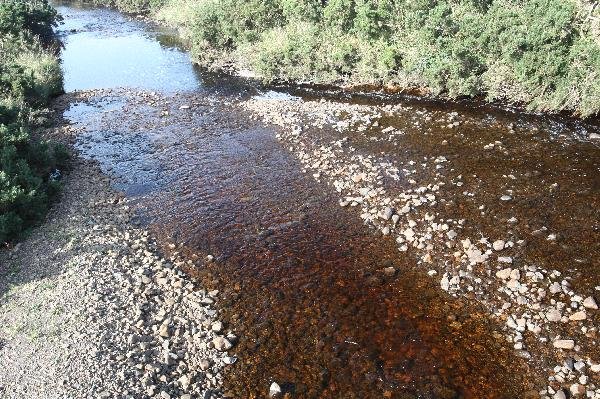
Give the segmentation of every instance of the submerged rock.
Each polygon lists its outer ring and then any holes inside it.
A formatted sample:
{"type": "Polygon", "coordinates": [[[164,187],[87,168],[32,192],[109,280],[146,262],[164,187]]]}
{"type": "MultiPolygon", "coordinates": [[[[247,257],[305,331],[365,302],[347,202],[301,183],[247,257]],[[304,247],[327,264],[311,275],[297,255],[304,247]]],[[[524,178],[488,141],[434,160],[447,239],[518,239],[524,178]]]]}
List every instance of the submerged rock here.
{"type": "Polygon", "coordinates": [[[570,350],[574,348],[575,344],[574,340],[566,339],[559,339],[561,340],[556,340],[553,342],[553,346],[558,349],[563,349],[570,350]]]}
{"type": "Polygon", "coordinates": [[[269,392],[269,397],[273,398],[281,394],[282,391],[280,385],[275,382],[274,382],[270,385],[269,392]]]}
{"type": "Polygon", "coordinates": [[[585,298],[584,302],[583,300],[583,305],[585,308],[592,309],[598,309],[598,306],[594,298],[590,296],[590,297],[585,298]]]}

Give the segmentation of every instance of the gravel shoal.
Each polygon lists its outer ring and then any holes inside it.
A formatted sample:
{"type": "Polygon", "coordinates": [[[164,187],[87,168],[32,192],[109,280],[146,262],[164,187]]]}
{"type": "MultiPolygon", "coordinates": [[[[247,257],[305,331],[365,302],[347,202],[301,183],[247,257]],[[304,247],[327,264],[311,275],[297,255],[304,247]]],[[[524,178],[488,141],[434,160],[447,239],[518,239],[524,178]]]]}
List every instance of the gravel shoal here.
{"type": "Polygon", "coordinates": [[[108,178],[93,163],[77,160],[71,173],[65,179],[64,195],[43,224],[19,245],[0,253],[0,392],[0,398],[221,398],[222,369],[237,360],[227,352],[235,345],[237,338],[220,320],[215,304],[219,302],[219,291],[204,291],[182,271],[186,263],[175,253],[168,260],[162,257],[151,237],[134,222],[134,216],[127,199],[111,189],[108,178]]]}

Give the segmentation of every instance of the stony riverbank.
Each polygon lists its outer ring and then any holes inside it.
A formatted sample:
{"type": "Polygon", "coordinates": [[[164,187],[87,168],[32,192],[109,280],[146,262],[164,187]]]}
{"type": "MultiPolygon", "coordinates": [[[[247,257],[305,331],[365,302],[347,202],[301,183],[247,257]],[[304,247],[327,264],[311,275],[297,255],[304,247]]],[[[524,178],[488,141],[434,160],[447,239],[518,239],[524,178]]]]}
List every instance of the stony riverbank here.
{"type": "MultiPolygon", "coordinates": [[[[162,256],[152,238],[134,220],[134,213],[127,199],[111,188],[109,178],[102,174],[94,163],[78,159],[65,179],[63,199],[53,209],[46,222],[21,243],[0,255],[0,398],[7,398],[168,398],[221,398],[222,369],[238,359],[228,351],[236,344],[237,338],[218,318],[219,291],[205,291],[182,271],[186,264],[175,251],[168,259],[162,256]]],[[[74,133],[67,124],[47,133],[65,139],[74,133]]]]}

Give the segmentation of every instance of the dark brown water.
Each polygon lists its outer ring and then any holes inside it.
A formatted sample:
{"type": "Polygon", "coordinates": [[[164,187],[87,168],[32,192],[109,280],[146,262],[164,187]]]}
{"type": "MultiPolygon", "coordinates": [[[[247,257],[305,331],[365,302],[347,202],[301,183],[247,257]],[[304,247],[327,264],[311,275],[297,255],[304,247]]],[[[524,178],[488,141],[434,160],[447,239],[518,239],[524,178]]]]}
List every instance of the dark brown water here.
{"type": "MultiPolygon", "coordinates": [[[[135,94],[127,90],[96,93],[72,107],[65,115],[85,129],[77,144],[83,156],[98,160],[102,168],[114,178],[115,185],[136,199],[141,218],[161,240],[167,253],[172,242],[196,264],[188,270],[209,287],[221,290],[222,314],[240,338],[234,351],[240,359],[228,372],[226,393],[240,398],[265,397],[272,381],[278,382],[290,396],[304,398],[520,398],[545,382],[535,380],[525,360],[518,358],[479,305],[447,296],[434,281],[415,268],[415,260],[398,252],[392,238],[377,237],[352,211],[340,207],[333,189],[301,172],[301,165],[274,136],[277,131],[254,122],[234,104],[238,96],[207,94],[201,77],[178,61],[166,61],[158,81],[143,75],[116,85],[158,91],[163,94],[135,94]],[[177,77],[183,86],[172,87],[170,77],[177,77]],[[215,256],[213,263],[204,259],[208,254],[215,256]]],[[[599,284],[599,156],[597,144],[579,141],[582,125],[485,109],[475,111],[459,106],[448,108],[433,104],[406,102],[412,107],[381,120],[407,132],[392,141],[382,139],[379,130],[349,135],[360,153],[384,153],[394,162],[443,155],[451,160],[454,174],[464,176],[465,187],[457,187],[444,206],[449,217],[476,219],[475,232],[491,237],[505,233],[506,218],[516,216],[515,235],[530,237],[526,256],[536,262],[575,272],[584,288],[599,284]],[[543,226],[560,233],[561,240],[551,244],[532,233],[543,226]],[[461,129],[444,129],[440,121],[453,111],[460,112],[461,129]],[[507,205],[496,200],[510,188],[516,200],[507,205]],[[495,141],[503,142],[492,152],[482,147],[495,141]],[[479,193],[473,200],[461,193],[466,189],[479,193]],[[478,208],[482,201],[489,205],[483,216],[478,208]],[[424,122],[424,112],[431,116],[431,122],[424,122]]],[[[128,48],[108,30],[94,28],[116,14],[63,7],[109,48],[115,40],[128,48]]],[[[89,88],[78,83],[83,69],[92,76],[95,70],[75,57],[68,62],[76,73],[66,74],[68,88],[89,88]]],[[[119,28],[154,43],[144,24],[122,21],[119,28]]],[[[315,141],[331,139],[335,131],[313,131],[309,137],[315,141]]],[[[173,52],[179,61],[183,55],[177,48],[151,50],[173,52]]],[[[67,50],[78,40],[76,33],[66,41],[67,50]]]]}
{"type": "Polygon", "coordinates": [[[582,291],[592,292],[600,283],[600,159],[600,141],[586,140],[589,133],[599,131],[597,126],[561,118],[514,114],[491,108],[479,110],[463,106],[448,107],[415,103],[407,104],[410,108],[381,120],[383,124],[397,127],[406,133],[389,141],[367,141],[355,135],[353,142],[359,150],[369,153],[385,152],[390,161],[400,163],[408,159],[435,158],[442,155],[447,159],[453,170],[443,172],[447,177],[454,178],[461,176],[462,186],[446,187],[444,213],[446,217],[478,221],[467,226],[473,236],[500,238],[506,237],[507,232],[516,239],[523,239],[527,242],[521,255],[524,261],[549,269],[556,269],[574,277],[573,286],[582,291]],[[447,117],[450,112],[458,112],[459,116],[452,119],[461,123],[459,128],[447,129],[447,117]],[[500,197],[510,191],[513,198],[510,202],[499,201],[500,197]],[[557,240],[548,241],[549,234],[556,234],[557,240]],[[491,143],[497,143],[491,150],[484,147],[491,143]],[[517,218],[515,223],[506,223],[509,218],[517,218]],[[464,196],[465,190],[474,196],[464,196]],[[423,121],[427,115],[432,121],[423,121]],[[485,210],[478,209],[484,203],[485,210]]]}

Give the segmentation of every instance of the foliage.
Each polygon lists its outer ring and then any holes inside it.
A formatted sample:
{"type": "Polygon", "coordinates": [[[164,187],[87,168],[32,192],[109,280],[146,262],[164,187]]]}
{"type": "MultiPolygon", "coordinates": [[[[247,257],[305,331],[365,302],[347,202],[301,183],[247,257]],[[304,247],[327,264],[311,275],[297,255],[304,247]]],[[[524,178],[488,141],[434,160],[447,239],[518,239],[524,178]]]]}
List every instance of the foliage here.
{"type": "Polygon", "coordinates": [[[53,27],[56,27],[58,22],[60,22],[60,17],[55,9],[48,4],[47,0],[15,1],[17,0],[0,0],[0,35],[5,36],[5,35],[18,36],[22,34],[31,34],[36,36],[46,43],[53,38],[53,27]]]}
{"type": "Polygon", "coordinates": [[[81,0],[86,3],[90,3],[96,5],[103,5],[116,7],[125,12],[132,13],[145,13],[157,10],[164,6],[167,0],[81,0]]]}
{"type": "Polygon", "coordinates": [[[30,130],[37,108],[46,105],[50,98],[62,91],[62,74],[56,56],[45,49],[42,43],[48,45],[52,37],[52,29],[60,18],[46,1],[37,1],[1,0],[0,5],[0,47],[2,54],[0,61],[0,244],[18,237],[26,229],[40,220],[46,212],[49,200],[57,193],[59,186],[57,182],[49,178],[51,172],[66,163],[66,152],[64,148],[30,139],[30,130]]]}
{"type": "Polygon", "coordinates": [[[521,103],[533,110],[550,111],[568,110],[583,116],[597,114],[600,110],[599,56],[600,38],[593,22],[600,18],[600,9],[590,8],[585,3],[571,0],[254,0],[166,0],[159,15],[173,24],[181,24],[188,29],[196,58],[203,63],[211,63],[220,58],[244,60],[268,81],[276,79],[301,80],[325,83],[357,83],[395,84],[429,89],[433,93],[450,97],[469,96],[484,96],[491,101],[498,100],[521,103]],[[180,12],[184,5],[193,13],[180,12]]]}
{"type": "MultiPolygon", "coordinates": [[[[272,0],[259,2],[235,0],[198,0],[190,30],[197,58],[204,62],[214,61],[214,54],[234,54],[245,60],[267,80],[281,79],[310,81],[324,83],[389,83],[425,88],[435,93],[452,97],[485,95],[487,99],[522,103],[534,110],[569,110],[584,116],[596,114],[600,111],[600,39],[588,28],[590,16],[580,10],[578,3],[568,0],[327,0],[272,0]]],[[[168,6],[173,9],[184,0],[168,0],[168,6]]]]}

